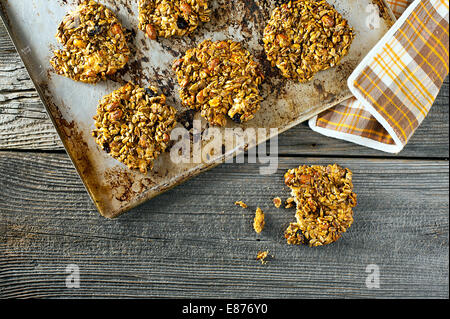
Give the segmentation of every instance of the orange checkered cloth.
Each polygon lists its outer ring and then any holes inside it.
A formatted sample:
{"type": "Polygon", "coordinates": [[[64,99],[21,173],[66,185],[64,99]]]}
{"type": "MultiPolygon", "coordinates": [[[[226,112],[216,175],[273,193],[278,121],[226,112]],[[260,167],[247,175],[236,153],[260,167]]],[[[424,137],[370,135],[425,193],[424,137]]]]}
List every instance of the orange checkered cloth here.
{"type": "Polygon", "coordinates": [[[309,124],[312,129],[324,135],[349,141],[386,152],[397,153],[402,150],[428,113],[449,71],[449,0],[386,0],[398,20],[363,60],[348,79],[348,85],[354,97],[310,119],[309,124]]]}

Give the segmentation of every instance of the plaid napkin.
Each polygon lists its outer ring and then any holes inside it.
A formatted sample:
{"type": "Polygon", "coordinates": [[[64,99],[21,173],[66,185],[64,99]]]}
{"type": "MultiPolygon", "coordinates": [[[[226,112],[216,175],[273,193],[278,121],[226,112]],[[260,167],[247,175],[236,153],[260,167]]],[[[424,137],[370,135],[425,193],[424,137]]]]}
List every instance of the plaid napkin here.
{"type": "Polygon", "coordinates": [[[354,97],[310,119],[309,124],[312,129],[324,135],[349,141],[386,152],[397,153],[401,151],[428,113],[449,71],[449,0],[386,0],[398,20],[386,34],[364,59],[348,79],[348,85],[354,97]]]}

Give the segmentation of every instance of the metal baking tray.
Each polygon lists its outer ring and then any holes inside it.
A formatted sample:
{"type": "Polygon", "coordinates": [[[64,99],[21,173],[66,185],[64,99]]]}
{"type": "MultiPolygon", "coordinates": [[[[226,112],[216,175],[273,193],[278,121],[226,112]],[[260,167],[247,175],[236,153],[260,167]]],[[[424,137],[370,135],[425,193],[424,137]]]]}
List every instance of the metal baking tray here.
{"type": "MultiPolygon", "coordinates": [[[[53,50],[60,47],[55,38],[57,27],[67,12],[76,8],[78,0],[0,0],[2,19],[61,139],[74,165],[93,201],[101,214],[108,218],[113,218],[147,200],[218,164],[226,158],[230,158],[302,122],[351,96],[346,84],[347,78],[367,53],[385,33],[395,20],[383,0],[329,0],[349,22],[356,32],[356,37],[348,54],[337,67],[321,72],[308,84],[300,84],[283,78],[266,60],[262,43],[263,30],[277,1],[273,0],[211,0],[212,11],[211,22],[201,25],[192,36],[150,41],[137,27],[137,1],[119,0],[99,0],[116,14],[124,26],[135,34],[130,43],[134,54],[123,74],[119,77],[93,85],[79,83],[55,74],[49,62],[53,50]],[[133,81],[144,86],[157,85],[168,98],[168,103],[177,108],[180,113],[181,122],[192,120],[192,114],[181,107],[175,74],[171,69],[172,62],[204,39],[222,40],[228,38],[242,42],[261,64],[266,78],[262,87],[264,102],[253,120],[246,123],[242,128],[275,128],[270,134],[258,136],[232,148],[210,156],[199,163],[175,164],[170,159],[169,153],[163,154],[155,163],[154,170],[145,175],[129,169],[99,149],[91,135],[94,124],[93,118],[99,100],[128,81],[133,81]]],[[[207,129],[207,123],[202,119],[202,130],[207,129]]],[[[237,125],[230,121],[229,128],[237,125]]],[[[199,113],[193,117],[200,120],[199,113]]]]}

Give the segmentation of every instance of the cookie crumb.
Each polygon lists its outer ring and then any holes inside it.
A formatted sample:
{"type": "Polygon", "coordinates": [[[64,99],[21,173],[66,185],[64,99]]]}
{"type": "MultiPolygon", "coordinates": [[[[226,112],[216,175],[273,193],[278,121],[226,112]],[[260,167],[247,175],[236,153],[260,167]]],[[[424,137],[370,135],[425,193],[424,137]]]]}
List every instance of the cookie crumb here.
{"type": "Polygon", "coordinates": [[[236,200],[235,205],[240,206],[243,208],[247,208],[248,207],[247,204],[246,204],[242,201],[237,201],[236,200]]]}
{"type": "Polygon", "coordinates": [[[282,202],[280,198],[279,197],[275,197],[273,200],[273,202],[276,208],[279,208],[281,206],[282,202]]]}
{"type": "Polygon", "coordinates": [[[265,216],[262,210],[258,207],[257,207],[254,219],[253,227],[256,233],[261,233],[265,225],[265,219],[264,221],[265,216]]]}
{"type": "Polygon", "coordinates": [[[287,199],[285,203],[285,207],[286,209],[290,208],[294,206],[294,199],[295,198],[291,197],[287,199]]]}
{"type": "Polygon", "coordinates": [[[261,264],[266,264],[267,262],[266,258],[268,257],[268,253],[270,252],[267,251],[259,251],[257,255],[256,260],[262,261],[261,262],[261,264]]]}

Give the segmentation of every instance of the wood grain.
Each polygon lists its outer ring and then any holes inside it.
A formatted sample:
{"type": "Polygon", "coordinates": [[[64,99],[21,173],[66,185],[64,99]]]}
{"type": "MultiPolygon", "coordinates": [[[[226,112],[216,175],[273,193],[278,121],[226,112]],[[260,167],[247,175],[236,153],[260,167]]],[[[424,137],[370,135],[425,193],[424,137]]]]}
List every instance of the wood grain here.
{"type": "Polygon", "coordinates": [[[448,298],[448,218],[449,172],[448,161],[356,159],[290,157],[280,158],[278,174],[271,176],[258,175],[258,164],[224,164],[151,201],[112,221],[99,216],[65,154],[39,154],[23,152],[0,152],[1,217],[0,222],[0,296],[5,297],[181,297],[256,298],[399,297],[448,298]],[[282,175],[285,170],[300,164],[325,164],[335,162],[354,170],[354,181],[359,203],[355,210],[355,222],[348,232],[337,242],[326,247],[314,248],[286,245],[282,231],[293,218],[294,210],[276,209],[270,201],[274,196],[287,197],[288,192],[283,186],[282,175]],[[80,268],[81,286],[78,290],[65,288],[65,266],[76,263],[80,268]],[[366,266],[374,263],[380,267],[381,285],[379,289],[366,289],[366,266]],[[260,206],[266,214],[266,228],[259,237],[251,228],[255,206],[260,206]],[[257,252],[266,249],[275,257],[264,266],[255,260],[257,252]],[[250,206],[247,210],[233,205],[235,200],[243,200],[250,206]]]}
{"type": "Polygon", "coordinates": [[[39,149],[62,150],[62,144],[40,100],[32,82],[20,58],[8,36],[2,22],[0,22],[0,130],[0,149],[8,148],[17,149],[39,149]]]}
{"type": "Polygon", "coordinates": [[[433,108],[404,150],[395,156],[320,135],[311,131],[305,122],[279,136],[279,169],[276,175],[264,176],[258,174],[259,165],[253,164],[224,164],[140,206],[116,220],[106,220],[98,214],[69,160],[19,57],[0,22],[0,151],[0,198],[0,297],[114,297],[323,298],[337,297],[358,298],[383,297],[394,298],[448,298],[449,145],[449,82],[447,78],[433,108]],[[355,223],[337,243],[326,247],[314,248],[287,245],[283,238],[283,230],[294,217],[294,210],[276,209],[270,201],[275,195],[285,199],[288,193],[282,182],[283,171],[300,164],[326,164],[335,162],[352,169],[359,203],[355,210],[355,223]],[[80,266],[81,286],[78,290],[65,288],[66,268],[70,263],[80,266]],[[259,237],[252,229],[252,218],[257,205],[266,212],[266,228],[259,237]],[[380,289],[368,289],[365,284],[369,263],[380,266],[380,289]],[[265,266],[255,260],[257,252],[268,249],[274,257],[265,266]],[[249,210],[234,206],[235,200],[244,200],[249,206],[249,210]]]}
{"type": "MultiPolygon", "coordinates": [[[[64,150],[54,129],[19,57],[6,33],[4,26],[0,23],[0,47],[1,51],[0,62],[0,149],[25,150],[64,150]]],[[[406,147],[398,156],[405,157],[438,158],[449,158],[449,119],[448,112],[449,106],[448,99],[449,80],[447,78],[439,95],[431,111],[406,147]]],[[[395,156],[347,142],[326,137],[310,130],[306,122],[282,134],[279,138],[279,154],[288,154],[348,156],[365,156],[388,157],[395,156]]]]}

